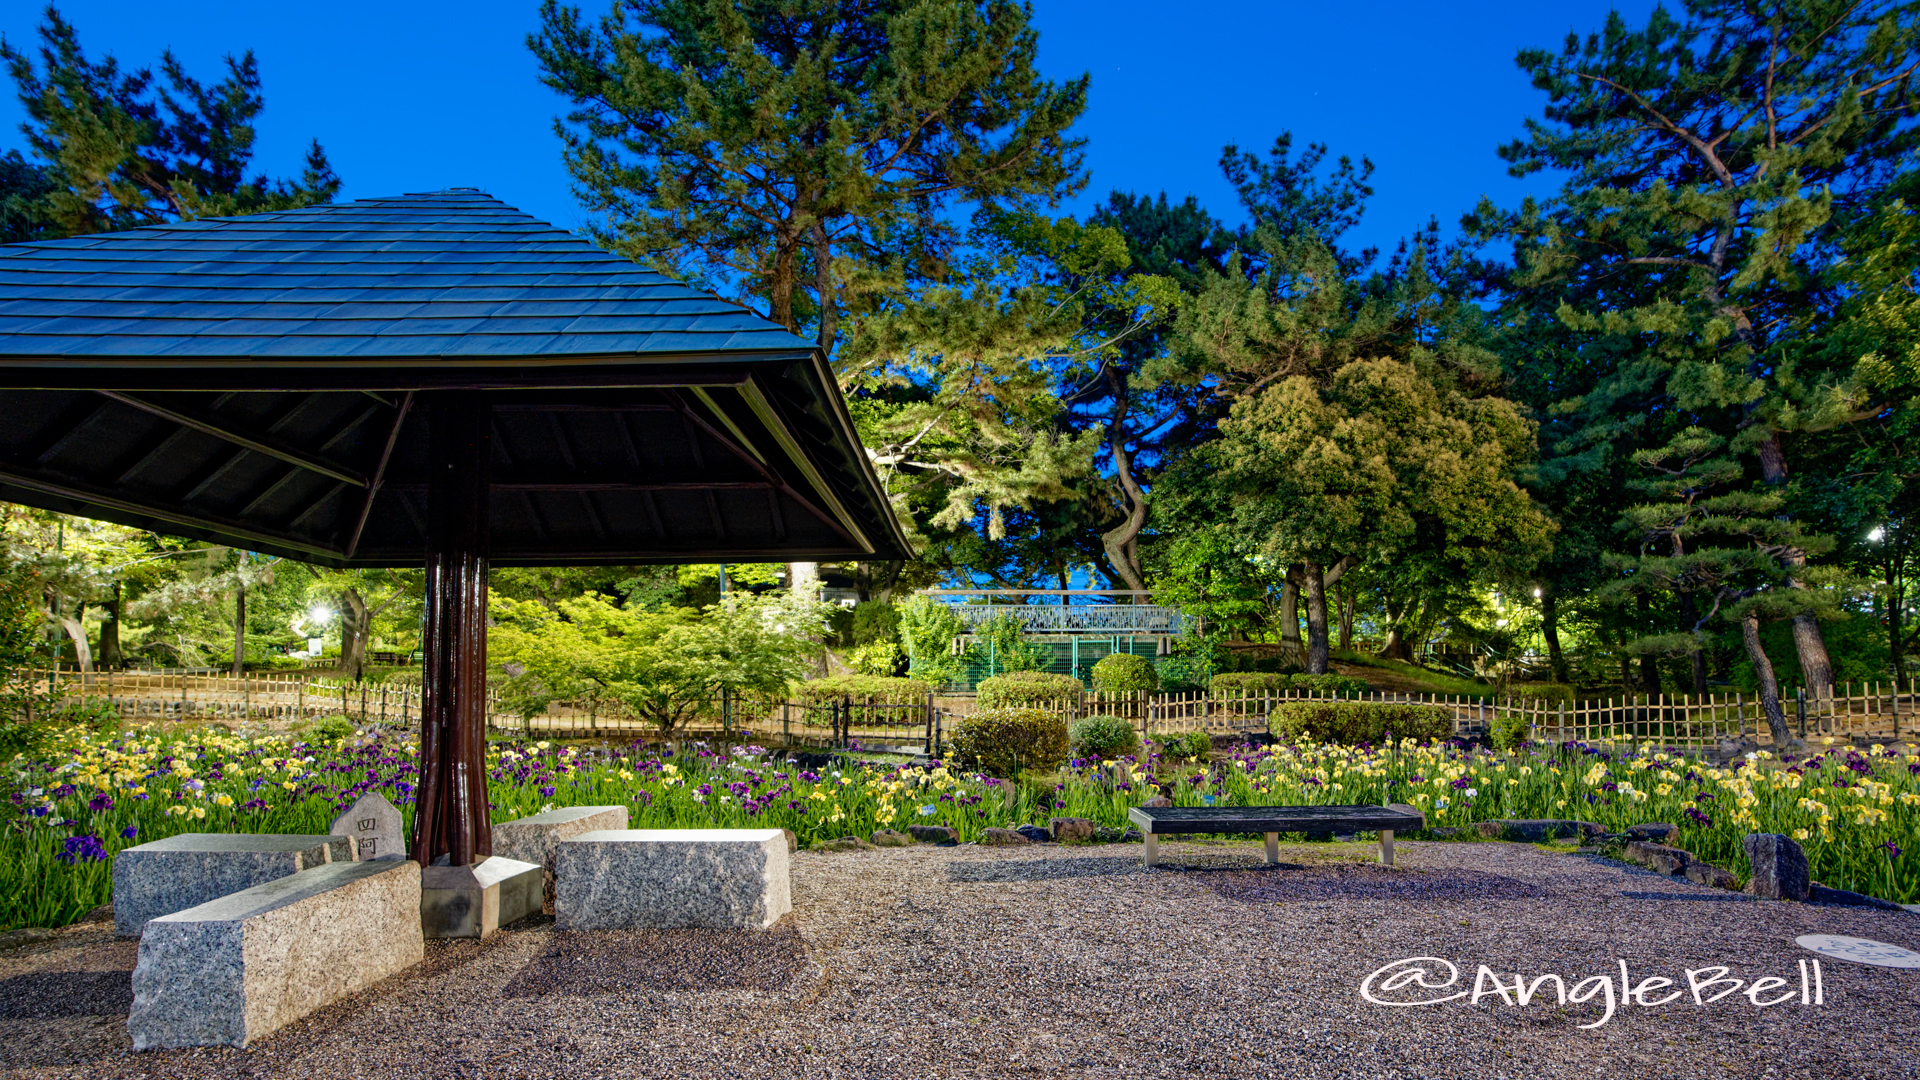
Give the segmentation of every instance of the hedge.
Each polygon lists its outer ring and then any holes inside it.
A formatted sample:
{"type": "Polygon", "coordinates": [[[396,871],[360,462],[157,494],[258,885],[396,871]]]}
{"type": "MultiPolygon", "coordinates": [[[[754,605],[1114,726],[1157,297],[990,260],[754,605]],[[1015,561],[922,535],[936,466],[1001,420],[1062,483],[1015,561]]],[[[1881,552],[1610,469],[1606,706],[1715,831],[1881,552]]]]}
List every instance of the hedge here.
{"type": "Polygon", "coordinates": [[[1084,718],[1072,724],[1069,730],[1069,739],[1072,750],[1084,756],[1095,756],[1105,758],[1115,758],[1138,753],[1140,746],[1138,734],[1130,721],[1112,715],[1097,715],[1084,718]]]}
{"type": "Polygon", "coordinates": [[[1394,739],[1409,738],[1423,741],[1446,739],[1455,732],[1452,710],[1431,706],[1390,703],[1330,701],[1295,701],[1277,705],[1269,716],[1270,732],[1278,738],[1289,741],[1305,736],[1316,742],[1326,742],[1350,745],[1383,743],[1390,731],[1394,739]]]}
{"type": "Polygon", "coordinates": [[[1248,672],[1218,674],[1210,680],[1209,689],[1214,696],[1230,699],[1279,695],[1289,690],[1308,693],[1351,695],[1367,692],[1368,686],[1363,679],[1337,674],[1288,674],[1248,672]]]}
{"type": "Polygon", "coordinates": [[[984,710],[963,718],[956,724],[948,740],[949,755],[959,765],[1004,778],[1015,778],[1024,769],[1052,769],[1066,758],[1070,749],[1067,727],[1063,714],[1034,708],[998,708],[984,710]]]}
{"type": "Polygon", "coordinates": [[[1006,708],[1061,708],[1075,706],[1081,699],[1084,689],[1079,680],[1070,675],[1028,671],[1007,673],[982,680],[977,687],[977,705],[983,709],[1006,708]]]}

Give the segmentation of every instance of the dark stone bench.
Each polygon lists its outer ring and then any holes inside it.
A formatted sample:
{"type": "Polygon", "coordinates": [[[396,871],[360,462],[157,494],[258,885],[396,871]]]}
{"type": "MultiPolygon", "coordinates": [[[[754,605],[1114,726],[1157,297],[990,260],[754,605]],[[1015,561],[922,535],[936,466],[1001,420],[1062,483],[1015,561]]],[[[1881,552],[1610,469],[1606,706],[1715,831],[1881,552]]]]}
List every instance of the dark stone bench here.
{"type": "Polygon", "coordinates": [[[1425,828],[1424,814],[1404,806],[1326,805],[1322,806],[1191,807],[1133,807],[1128,818],[1141,829],[1145,843],[1145,865],[1152,866],[1158,862],[1158,837],[1169,834],[1224,833],[1259,833],[1265,836],[1267,863],[1278,864],[1278,834],[1293,833],[1378,831],[1381,864],[1394,866],[1393,832],[1425,828]]]}

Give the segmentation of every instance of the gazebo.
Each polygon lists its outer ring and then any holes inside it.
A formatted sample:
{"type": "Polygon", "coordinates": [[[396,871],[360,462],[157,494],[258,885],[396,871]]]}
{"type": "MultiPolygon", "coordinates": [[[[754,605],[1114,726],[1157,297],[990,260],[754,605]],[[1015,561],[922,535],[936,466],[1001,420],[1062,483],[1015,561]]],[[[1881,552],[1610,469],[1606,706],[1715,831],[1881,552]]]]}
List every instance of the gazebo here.
{"type": "Polygon", "coordinates": [[[491,853],[484,761],[485,628],[488,566],[905,558],[909,546],[867,461],[825,358],[817,347],[746,309],[649,271],[469,188],[194,222],[0,248],[0,499],[337,567],[426,566],[424,713],[412,857],[466,866],[491,853]]]}

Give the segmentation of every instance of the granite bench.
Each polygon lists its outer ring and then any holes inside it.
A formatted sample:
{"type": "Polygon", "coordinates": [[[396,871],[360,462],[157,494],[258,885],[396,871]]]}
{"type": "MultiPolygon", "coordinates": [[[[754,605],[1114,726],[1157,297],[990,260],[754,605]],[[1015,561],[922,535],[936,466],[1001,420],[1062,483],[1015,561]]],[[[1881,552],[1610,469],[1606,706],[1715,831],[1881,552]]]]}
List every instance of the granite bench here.
{"type": "Polygon", "coordinates": [[[135,1050],[217,1045],[244,1046],[331,1003],[422,961],[425,952],[420,913],[421,875],[417,863],[398,859],[334,863],[282,877],[146,923],[132,980],[134,999],[127,1023],[135,1050]]]}
{"type": "Polygon", "coordinates": [[[1329,805],[1317,806],[1192,807],[1133,807],[1128,818],[1141,829],[1145,844],[1144,865],[1158,864],[1158,840],[1161,835],[1209,833],[1264,833],[1267,863],[1278,864],[1278,834],[1298,832],[1378,831],[1381,864],[1394,866],[1393,833],[1425,828],[1424,814],[1403,806],[1329,805]]]}
{"type": "Polygon", "coordinates": [[[684,830],[598,830],[575,835],[556,844],[556,928],[563,930],[705,928],[767,928],[791,909],[790,868],[785,836],[781,829],[692,829],[684,830]]]}
{"type": "Polygon", "coordinates": [[[186,833],[126,848],[115,855],[112,867],[112,895],[116,934],[125,937],[139,937],[150,919],[180,911],[274,880],[331,863],[355,862],[355,840],[345,835],[314,835],[186,833]]]}

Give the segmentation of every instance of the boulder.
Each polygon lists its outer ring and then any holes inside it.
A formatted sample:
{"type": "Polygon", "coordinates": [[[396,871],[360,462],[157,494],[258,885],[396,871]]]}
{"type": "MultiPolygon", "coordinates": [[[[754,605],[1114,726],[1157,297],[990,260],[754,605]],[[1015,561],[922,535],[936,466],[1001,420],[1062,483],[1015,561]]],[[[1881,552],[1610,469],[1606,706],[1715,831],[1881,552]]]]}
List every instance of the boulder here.
{"type": "Polygon", "coordinates": [[[1755,833],[1744,836],[1743,846],[1750,863],[1750,876],[1747,891],[1762,899],[1805,901],[1809,897],[1811,885],[1808,861],[1801,846],[1786,835],[1755,833]]]}
{"type": "Polygon", "coordinates": [[[855,836],[850,835],[823,842],[820,846],[820,850],[831,852],[866,851],[876,849],[874,844],[855,836]]]}
{"type": "Polygon", "coordinates": [[[1580,837],[1584,835],[1583,823],[1564,819],[1507,819],[1482,823],[1483,831],[1485,826],[1498,826],[1500,831],[1490,834],[1510,841],[1530,843],[1542,843],[1556,839],[1580,837]]]}
{"type": "Polygon", "coordinates": [[[1684,873],[1691,860],[1691,855],[1684,850],[1644,840],[1629,840],[1624,849],[1624,856],[1627,860],[1639,863],[1662,874],[1677,875],[1684,873]]]}
{"type": "Polygon", "coordinates": [[[913,825],[908,827],[908,833],[917,841],[921,843],[949,844],[958,842],[957,832],[950,827],[942,825],[913,825]]]}
{"type": "Polygon", "coordinates": [[[1163,795],[1156,795],[1144,801],[1140,805],[1147,808],[1164,807],[1171,807],[1173,804],[1171,799],[1163,795]]]}
{"type": "Polygon", "coordinates": [[[1711,864],[1700,862],[1689,862],[1683,871],[1687,879],[1701,885],[1733,891],[1737,891],[1741,887],[1738,878],[1729,871],[1711,864]]]}
{"type": "Polygon", "coordinates": [[[1648,841],[1657,844],[1669,844],[1679,838],[1679,830],[1675,825],[1664,823],[1647,823],[1629,827],[1625,832],[1629,840],[1648,841]]]}
{"type": "Polygon", "coordinates": [[[1031,840],[1017,831],[1003,828],[987,828],[983,833],[979,843],[988,846],[1022,846],[1032,844],[1031,840]]]}
{"type": "Polygon", "coordinates": [[[870,841],[875,847],[906,847],[915,845],[915,838],[907,833],[886,829],[880,829],[871,834],[870,841]]]}
{"type": "Polygon", "coordinates": [[[1094,827],[1092,822],[1086,819],[1065,817],[1049,818],[1048,828],[1056,842],[1090,842],[1094,837],[1094,827]]]}
{"type": "Polygon", "coordinates": [[[1031,824],[1024,823],[1015,827],[1014,831],[1024,837],[1030,842],[1037,843],[1050,842],[1053,838],[1049,831],[1031,824]]]}

